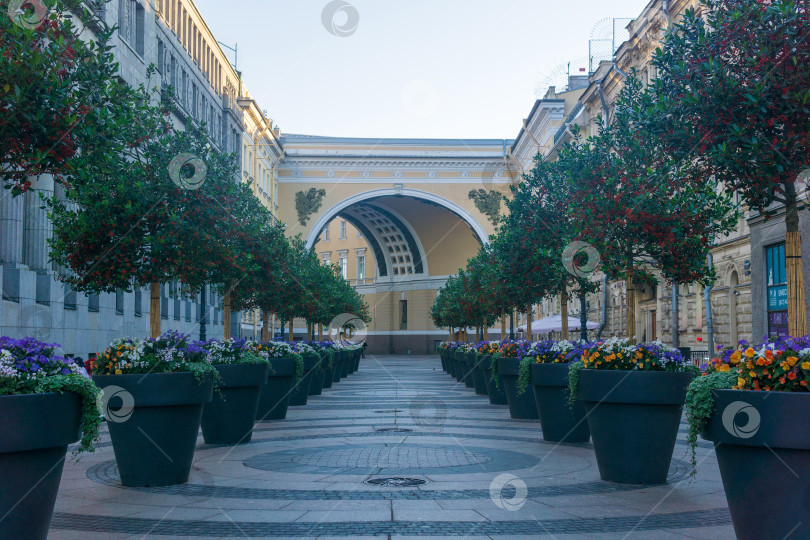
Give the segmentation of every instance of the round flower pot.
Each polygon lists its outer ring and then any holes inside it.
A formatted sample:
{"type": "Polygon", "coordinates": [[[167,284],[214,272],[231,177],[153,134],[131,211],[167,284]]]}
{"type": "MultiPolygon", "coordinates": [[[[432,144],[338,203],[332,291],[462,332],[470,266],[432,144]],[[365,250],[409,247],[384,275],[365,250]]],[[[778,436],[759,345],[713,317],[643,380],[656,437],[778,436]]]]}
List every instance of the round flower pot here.
{"type": "Polygon", "coordinates": [[[801,422],[810,416],[810,394],[803,393],[727,390],[714,390],[714,413],[701,437],[713,442],[736,535],[741,540],[768,538],[810,538],[810,433],[801,422]]]}
{"type": "MultiPolygon", "coordinates": [[[[187,482],[199,432],[203,406],[212,400],[214,377],[208,377],[198,380],[195,374],[188,372],[116,375],[95,375],[92,380],[101,388],[113,387],[122,400],[122,407],[116,416],[109,415],[107,423],[122,484],[129,487],[152,487],[179,484],[187,482]],[[125,413],[129,401],[131,405],[131,417],[125,413]]],[[[111,407],[116,406],[112,396],[107,405],[111,407]]]]}
{"type": "Polygon", "coordinates": [[[260,421],[285,419],[296,374],[296,363],[294,358],[270,358],[270,370],[268,374],[267,381],[261,392],[256,415],[256,419],[260,421]]]}
{"type": "Polygon", "coordinates": [[[462,365],[465,352],[458,350],[455,351],[453,359],[454,363],[454,376],[458,382],[463,382],[463,365],[462,365]]]}
{"type": "Polygon", "coordinates": [[[337,355],[333,350],[332,352],[333,356],[331,366],[328,357],[326,352],[323,358],[323,365],[324,377],[322,387],[323,389],[327,389],[331,388],[334,380],[334,375],[336,370],[337,362],[337,355]]]}
{"type": "Polygon", "coordinates": [[[474,388],[474,380],[472,370],[472,363],[470,360],[470,353],[463,353],[461,361],[462,377],[462,381],[467,388],[474,388]]]}
{"type": "Polygon", "coordinates": [[[0,538],[44,540],[47,536],[60,482],[67,446],[80,438],[81,400],[77,394],[70,392],[0,396],[0,417],[3,421],[0,430],[0,496],[0,538]]]}
{"type": "Polygon", "coordinates": [[[490,404],[495,405],[508,405],[503,379],[501,375],[497,375],[497,384],[492,378],[492,370],[494,366],[492,355],[482,355],[477,368],[482,371],[487,388],[490,404]]]}
{"type": "MultiPolygon", "coordinates": [[[[309,396],[321,395],[326,377],[326,370],[323,365],[328,362],[328,355],[325,353],[321,353],[319,367],[312,372],[309,391],[309,396]]],[[[331,384],[331,377],[330,379],[330,386],[331,384]]]]}
{"type": "Polygon", "coordinates": [[[539,419],[537,408],[533,391],[529,389],[520,394],[517,387],[520,361],[516,358],[501,357],[497,359],[497,366],[498,372],[502,378],[509,408],[511,418],[518,419],[528,419],[535,420],[539,419]]]}
{"type": "Polygon", "coordinates": [[[586,442],[591,438],[585,413],[584,405],[581,400],[577,400],[572,407],[569,401],[569,381],[568,377],[569,369],[569,363],[535,363],[530,366],[530,383],[534,394],[544,440],[550,442],[579,443],[586,442]]]}
{"type": "Polygon", "coordinates": [[[252,435],[261,388],[267,381],[268,366],[264,364],[244,363],[246,364],[219,365],[215,366],[220,376],[220,385],[218,391],[213,394],[212,400],[204,405],[201,423],[201,427],[206,444],[241,444],[250,442],[252,435]]]}
{"type": "Polygon", "coordinates": [[[304,365],[302,378],[294,384],[290,396],[289,406],[302,406],[306,405],[312,380],[312,373],[316,370],[320,371],[320,364],[319,366],[320,356],[313,354],[307,354],[303,356],[304,365]]]}
{"type": "Polygon", "coordinates": [[[455,351],[446,353],[446,358],[447,372],[451,377],[455,378],[455,351]]]}
{"type": "Polygon", "coordinates": [[[693,373],[582,369],[579,373],[578,391],[577,396],[584,404],[601,478],[607,481],[632,484],[661,484],[666,482],[679,426],[687,387],[694,376],[693,373]]]}
{"type": "Polygon", "coordinates": [[[341,378],[343,359],[343,354],[344,354],[342,350],[336,350],[334,353],[334,365],[332,382],[335,383],[340,382],[341,378]]]}
{"type": "Polygon", "coordinates": [[[341,361],[341,378],[345,378],[349,375],[350,357],[350,351],[342,350],[341,353],[342,358],[341,361]]]}
{"type": "Polygon", "coordinates": [[[471,376],[473,380],[474,387],[476,395],[488,395],[487,387],[483,372],[479,369],[478,365],[479,365],[481,356],[477,353],[473,352],[473,353],[468,354],[468,361],[470,361],[471,369],[471,376]]]}

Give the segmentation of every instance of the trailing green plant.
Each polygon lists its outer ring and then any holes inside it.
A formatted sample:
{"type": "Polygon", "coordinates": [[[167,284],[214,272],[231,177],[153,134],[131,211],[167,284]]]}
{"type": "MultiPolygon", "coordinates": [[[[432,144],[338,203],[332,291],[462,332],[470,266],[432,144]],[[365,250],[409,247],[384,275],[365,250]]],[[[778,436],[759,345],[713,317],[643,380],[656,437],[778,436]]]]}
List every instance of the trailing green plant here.
{"type": "Polygon", "coordinates": [[[705,429],[713,413],[714,399],[711,391],[721,389],[731,389],[737,382],[738,373],[734,372],[723,372],[717,371],[698,377],[691,381],[688,387],[685,402],[687,418],[689,426],[686,438],[690,453],[690,462],[692,466],[691,476],[696,475],[696,451],[698,435],[705,429]]]}
{"type": "Polygon", "coordinates": [[[578,361],[570,363],[568,376],[569,380],[569,402],[572,406],[576,402],[578,390],[579,371],[586,368],[585,362],[578,361]]]}

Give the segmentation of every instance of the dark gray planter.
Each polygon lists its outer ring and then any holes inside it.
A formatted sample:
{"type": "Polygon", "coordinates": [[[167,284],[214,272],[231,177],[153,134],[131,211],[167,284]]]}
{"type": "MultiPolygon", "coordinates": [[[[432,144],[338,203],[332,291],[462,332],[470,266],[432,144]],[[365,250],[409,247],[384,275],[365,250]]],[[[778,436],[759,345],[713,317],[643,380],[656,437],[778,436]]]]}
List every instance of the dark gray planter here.
{"type": "Polygon", "coordinates": [[[719,467],[737,538],[744,540],[768,538],[810,538],[810,432],[802,422],[810,416],[810,393],[722,390],[714,390],[714,413],[701,437],[714,442],[719,467]]]}
{"type": "Polygon", "coordinates": [[[491,355],[483,355],[479,362],[478,367],[483,373],[487,387],[490,404],[495,405],[508,405],[507,397],[505,392],[505,388],[502,376],[496,375],[498,380],[496,384],[492,377],[492,370],[495,364],[491,355]]]}
{"type": "Polygon", "coordinates": [[[474,379],[472,369],[473,364],[470,359],[471,353],[464,353],[460,362],[462,370],[462,380],[467,388],[474,388],[474,379]]]}
{"type": "Polygon", "coordinates": [[[324,381],[322,385],[323,389],[327,389],[331,388],[333,383],[337,364],[337,356],[336,352],[332,351],[332,357],[331,366],[328,358],[324,357],[323,361],[324,373],[324,381]]]}
{"type": "Polygon", "coordinates": [[[362,349],[357,349],[359,350],[354,351],[354,363],[353,372],[355,372],[359,370],[359,366],[360,360],[362,353],[362,349]]]}
{"type": "Polygon", "coordinates": [[[464,352],[459,350],[455,350],[453,359],[454,363],[454,376],[458,382],[463,382],[463,365],[464,352]]]}
{"type": "Polygon", "coordinates": [[[471,360],[471,375],[473,380],[475,392],[478,395],[488,395],[488,393],[484,373],[479,367],[481,357],[482,356],[475,352],[468,356],[471,360]]]}
{"type": "Polygon", "coordinates": [[[290,396],[289,406],[302,406],[306,405],[312,380],[313,371],[317,370],[320,371],[320,356],[313,354],[308,354],[303,356],[304,364],[304,370],[301,379],[294,384],[290,396]]]}
{"type": "Polygon", "coordinates": [[[497,361],[498,372],[503,381],[511,418],[520,419],[539,420],[535,399],[534,394],[529,388],[520,395],[517,388],[520,361],[516,358],[499,357],[497,361]]]}
{"type": "Polygon", "coordinates": [[[243,444],[251,441],[260,392],[267,379],[268,364],[243,364],[221,365],[215,366],[220,375],[219,390],[213,394],[212,400],[204,405],[201,423],[201,427],[206,444],[243,444]]]}
{"type": "Polygon", "coordinates": [[[579,443],[587,442],[590,438],[590,433],[585,413],[585,407],[581,400],[577,400],[572,407],[569,401],[569,381],[568,377],[569,369],[569,363],[533,363],[530,368],[531,379],[530,383],[534,394],[544,440],[550,442],[579,443]]]}
{"type": "Polygon", "coordinates": [[[212,376],[199,381],[192,372],[117,375],[97,375],[92,378],[100,388],[120,387],[132,396],[132,414],[127,418],[123,413],[116,416],[108,415],[107,423],[122,484],[129,487],[151,487],[181,484],[187,482],[200,427],[203,405],[212,400],[214,381],[212,376]]]}
{"type": "MultiPolygon", "coordinates": [[[[328,354],[324,352],[320,354],[320,361],[318,369],[312,371],[309,393],[310,396],[321,395],[325,380],[327,371],[324,364],[328,362],[328,354]]],[[[331,378],[330,380],[330,386],[331,384],[331,378]]]]}
{"type": "Polygon", "coordinates": [[[43,540],[47,537],[60,482],[67,446],[80,438],[81,399],[77,394],[69,392],[62,394],[52,393],[0,396],[0,416],[2,423],[0,430],[0,523],[0,539],[43,540]]]}
{"type": "Polygon", "coordinates": [[[595,453],[602,480],[633,484],[661,484],[666,482],[679,426],[687,387],[694,375],[690,373],[584,369],[579,372],[578,398],[584,402],[595,453]]]}
{"type": "Polygon", "coordinates": [[[340,382],[341,378],[343,359],[343,352],[340,350],[336,350],[334,353],[334,359],[333,380],[332,378],[333,383],[340,382]]]}
{"type": "Polygon", "coordinates": [[[446,354],[444,350],[441,350],[439,353],[441,365],[444,372],[448,371],[446,358],[446,354]]]}
{"type": "Polygon", "coordinates": [[[288,358],[270,358],[270,371],[269,371],[266,384],[261,391],[256,417],[257,421],[276,420],[286,418],[291,393],[296,375],[296,363],[294,358],[288,358]]]}
{"type": "Polygon", "coordinates": [[[340,377],[345,379],[348,375],[350,362],[350,352],[344,349],[340,351],[341,357],[341,373],[340,377]]]}

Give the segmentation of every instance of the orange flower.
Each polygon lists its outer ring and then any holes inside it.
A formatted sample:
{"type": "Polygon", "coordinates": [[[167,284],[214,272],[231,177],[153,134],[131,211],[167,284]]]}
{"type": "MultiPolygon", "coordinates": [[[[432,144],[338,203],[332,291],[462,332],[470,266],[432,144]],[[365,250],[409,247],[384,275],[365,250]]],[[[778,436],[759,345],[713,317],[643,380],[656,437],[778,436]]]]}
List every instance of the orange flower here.
{"type": "Polygon", "coordinates": [[[755,353],[754,349],[749,347],[745,352],[745,356],[749,358],[753,357],[755,354],[755,353]]]}
{"type": "Polygon", "coordinates": [[[767,365],[767,362],[765,358],[761,357],[756,361],[757,365],[762,366],[767,365]]]}
{"type": "Polygon", "coordinates": [[[765,352],[765,357],[769,360],[773,360],[773,354],[772,350],[768,349],[765,352]]]}
{"type": "Polygon", "coordinates": [[[787,358],[787,360],[788,364],[792,367],[795,366],[798,361],[798,358],[793,356],[791,356],[787,358]]]}
{"type": "Polygon", "coordinates": [[[794,380],[798,377],[797,376],[795,372],[792,372],[788,374],[788,379],[793,380],[794,380]]]}

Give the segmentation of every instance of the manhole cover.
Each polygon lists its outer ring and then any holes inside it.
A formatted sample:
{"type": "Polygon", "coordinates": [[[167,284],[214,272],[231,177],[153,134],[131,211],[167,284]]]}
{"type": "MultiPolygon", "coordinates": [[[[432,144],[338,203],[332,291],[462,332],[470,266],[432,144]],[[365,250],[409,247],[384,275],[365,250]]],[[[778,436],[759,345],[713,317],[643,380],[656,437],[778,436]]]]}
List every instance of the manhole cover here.
{"type": "Polygon", "coordinates": [[[397,433],[413,432],[414,430],[406,428],[396,427],[387,427],[385,428],[378,428],[374,431],[378,432],[397,433]]]}
{"type": "Polygon", "coordinates": [[[427,481],[422,479],[402,477],[391,477],[387,478],[377,478],[364,481],[366,484],[383,486],[388,487],[410,487],[422,485],[427,483],[427,481]]]}
{"type": "Polygon", "coordinates": [[[404,411],[397,409],[388,409],[386,410],[377,410],[373,412],[375,413],[399,413],[404,411]]]}

